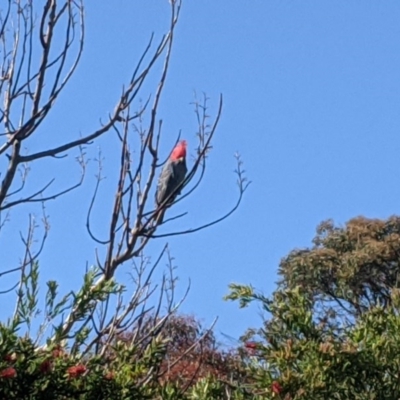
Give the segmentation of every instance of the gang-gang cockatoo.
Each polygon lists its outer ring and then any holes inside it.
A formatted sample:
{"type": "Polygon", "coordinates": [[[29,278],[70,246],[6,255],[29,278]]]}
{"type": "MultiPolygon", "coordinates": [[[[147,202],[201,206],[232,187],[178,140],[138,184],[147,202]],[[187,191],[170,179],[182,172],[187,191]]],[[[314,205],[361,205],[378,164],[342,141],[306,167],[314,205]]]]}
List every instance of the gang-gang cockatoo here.
{"type": "MultiPolygon", "coordinates": [[[[156,203],[158,207],[162,205],[166,208],[172,204],[176,197],[181,191],[181,185],[185,178],[187,172],[186,157],[187,141],[181,140],[172,151],[159,176],[156,194],[156,203]]],[[[164,212],[161,213],[161,218],[158,218],[158,223],[162,222],[164,212]]]]}

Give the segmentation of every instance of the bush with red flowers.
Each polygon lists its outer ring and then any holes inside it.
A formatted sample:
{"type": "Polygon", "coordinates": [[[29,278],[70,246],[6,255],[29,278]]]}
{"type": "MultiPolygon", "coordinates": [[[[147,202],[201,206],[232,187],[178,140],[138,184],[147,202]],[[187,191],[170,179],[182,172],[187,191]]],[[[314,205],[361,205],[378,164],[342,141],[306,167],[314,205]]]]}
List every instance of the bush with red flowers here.
{"type": "Polygon", "coordinates": [[[148,399],[160,398],[179,399],[190,399],[194,396],[201,399],[219,398],[225,392],[239,399],[253,399],[249,391],[241,386],[247,381],[245,366],[241,360],[238,352],[219,350],[212,330],[203,330],[193,317],[183,316],[172,316],[162,331],[152,336],[147,335],[149,326],[142,326],[140,341],[144,341],[142,346],[132,345],[132,337],[137,333],[126,334],[110,345],[110,350],[102,355],[89,354],[85,355],[76,353],[58,344],[45,348],[36,347],[29,339],[19,337],[10,329],[0,327],[0,342],[8,346],[0,346],[1,359],[0,364],[0,399],[28,400],[33,398],[70,399],[90,400],[95,399],[129,399],[133,398],[148,399]]]}

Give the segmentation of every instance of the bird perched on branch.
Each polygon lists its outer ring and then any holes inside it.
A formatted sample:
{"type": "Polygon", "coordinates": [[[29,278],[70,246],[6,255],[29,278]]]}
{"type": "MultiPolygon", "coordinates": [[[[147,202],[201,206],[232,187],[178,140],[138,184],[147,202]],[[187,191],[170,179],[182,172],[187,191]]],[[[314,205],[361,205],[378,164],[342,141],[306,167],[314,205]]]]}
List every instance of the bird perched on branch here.
{"type": "MultiPolygon", "coordinates": [[[[156,203],[158,207],[163,205],[164,210],[173,203],[177,195],[179,195],[181,191],[181,186],[187,173],[186,158],[187,141],[181,140],[172,151],[160,174],[156,194],[156,203]]],[[[159,223],[162,222],[163,215],[163,211],[160,218],[158,218],[159,223]]]]}

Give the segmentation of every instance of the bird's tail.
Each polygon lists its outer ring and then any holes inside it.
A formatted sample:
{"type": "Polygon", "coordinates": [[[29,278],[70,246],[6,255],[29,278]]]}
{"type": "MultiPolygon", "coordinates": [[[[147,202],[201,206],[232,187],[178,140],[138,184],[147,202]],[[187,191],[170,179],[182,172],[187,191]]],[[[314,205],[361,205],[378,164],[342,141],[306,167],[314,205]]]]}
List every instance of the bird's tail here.
{"type": "Polygon", "coordinates": [[[164,217],[166,209],[166,208],[163,207],[157,212],[155,218],[156,224],[157,226],[162,224],[163,222],[164,217]]]}

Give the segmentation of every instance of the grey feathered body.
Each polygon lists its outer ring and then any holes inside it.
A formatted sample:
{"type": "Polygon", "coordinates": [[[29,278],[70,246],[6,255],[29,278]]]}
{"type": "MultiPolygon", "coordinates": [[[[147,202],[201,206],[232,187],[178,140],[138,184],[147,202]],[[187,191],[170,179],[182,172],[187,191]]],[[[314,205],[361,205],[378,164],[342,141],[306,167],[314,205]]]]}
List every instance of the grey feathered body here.
{"type": "Polygon", "coordinates": [[[185,158],[181,158],[176,161],[168,160],[164,166],[161,173],[159,177],[157,189],[156,194],[156,200],[157,206],[161,205],[168,199],[166,205],[170,205],[175,199],[177,195],[181,193],[181,188],[176,190],[179,185],[184,181],[185,176],[187,172],[187,168],[185,158]]]}

